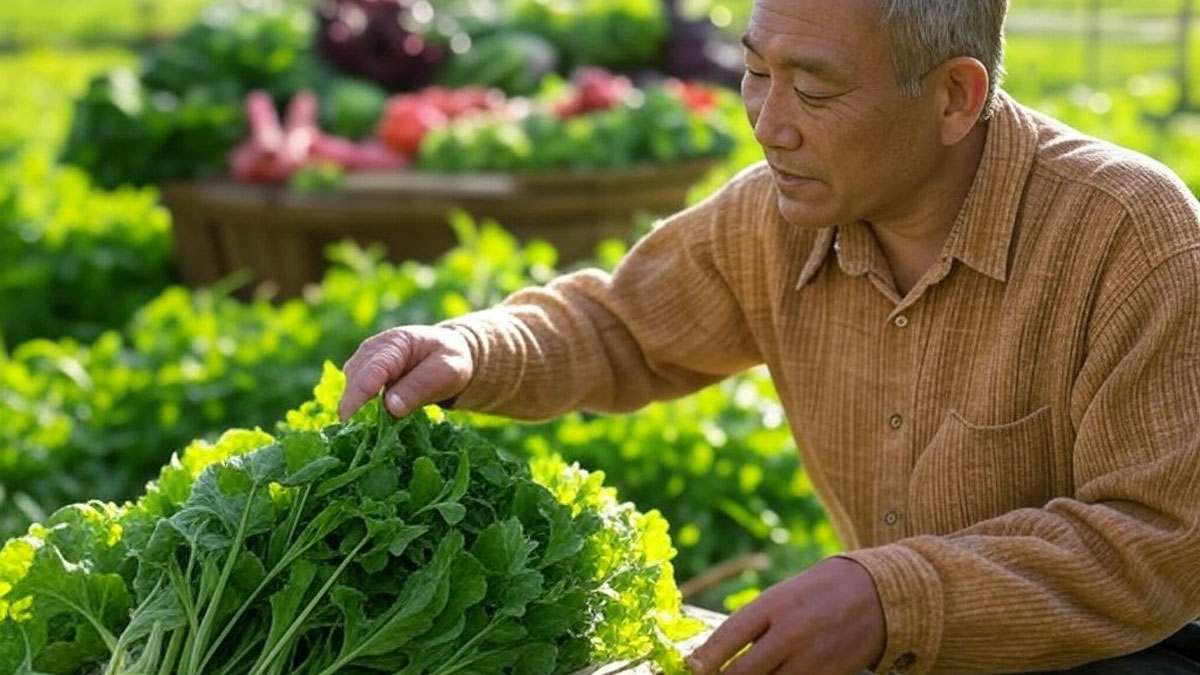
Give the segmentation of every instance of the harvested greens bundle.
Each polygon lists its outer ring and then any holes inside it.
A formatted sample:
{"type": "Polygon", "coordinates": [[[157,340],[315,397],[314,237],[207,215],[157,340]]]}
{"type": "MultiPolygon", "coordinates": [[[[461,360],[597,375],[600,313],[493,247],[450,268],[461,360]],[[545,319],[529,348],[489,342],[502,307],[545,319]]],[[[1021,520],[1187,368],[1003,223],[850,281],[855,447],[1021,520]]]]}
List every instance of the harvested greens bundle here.
{"type": "Polygon", "coordinates": [[[395,421],[373,404],[344,424],[333,413],[345,380],[329,364],[313,401],[290,413],[276,438],[261,431],[230,430],[214,444],[195,442],[169,464],[138,502],[121,506],[96,502],[66,507],[0,549],[0,673],[243,675],[393,673],[407,675],[549,675],[619,658],[651,657],[670,673],[682,669],[671,642],[696,628],[682,616],[669,560],[673,554],[663,517],[619,503],[600,475],[567,466],[557,459],[519,462],[473,433],[420,413],[395,421]]]}

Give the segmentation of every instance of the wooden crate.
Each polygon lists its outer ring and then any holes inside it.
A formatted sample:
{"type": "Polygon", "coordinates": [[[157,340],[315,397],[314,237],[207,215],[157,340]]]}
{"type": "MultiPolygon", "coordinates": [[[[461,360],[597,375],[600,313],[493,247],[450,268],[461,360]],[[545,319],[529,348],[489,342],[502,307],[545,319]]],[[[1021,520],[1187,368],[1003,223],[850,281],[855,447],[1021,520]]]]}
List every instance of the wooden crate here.
{"type": "Polygon", "coordinates": [[[241,269],[250,272],[250,288],[268,280],[278,286],[278,297],[296,296],[307,283],[319,281],[325,267],[323,251],[328,244],[348,238],[364,244],[378,242],[385,247],[389,260],[431,260],[456,245],[454,235],[447,223],[447,214],[457,207],[479,218],[494,218],[522,241],[542,237],[557,247],[563,263],[591,257],[596,242],[609,237],[628,237],[634,213],[666,214],[682,207],[687,190],[714,164],[710,159],[679,164],[607,170],[519,174],[436,175],[407,172],[349,174],[343,187],[334,192],[309,194],[220,180],[169,183],[161,186],[163,202],[172,214],[177,257],[184,282],[194,286],[208,285],[241,269]]]}

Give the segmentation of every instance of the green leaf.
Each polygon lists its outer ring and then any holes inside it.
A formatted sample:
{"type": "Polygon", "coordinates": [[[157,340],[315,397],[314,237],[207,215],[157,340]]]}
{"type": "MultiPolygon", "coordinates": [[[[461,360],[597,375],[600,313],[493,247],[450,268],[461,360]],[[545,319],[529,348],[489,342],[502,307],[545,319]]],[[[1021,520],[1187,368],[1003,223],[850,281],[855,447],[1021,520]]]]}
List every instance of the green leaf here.
{"type": "Polygon", "coordinates": [[[320,380],[313,390],[313,400],[286,414],[286,425],[292,429],[316,431],[338,421],[337,405],[345,385],[345,376],[331,361],[324,361],[322,368],[322,374],[320,380]]]}
{"type": "MultiPolygon", "coordinates": [[[[160,584],[145,601],[143,601],[133,613],[129,623],[119,637],[119,643],[124,648],[115,651],[114,658],[125,658],[129,645],[146,640],[156,631],[170,631],[187,626],[187,615],[186,610],[179,601],[179,597],[170,584],[160,584]]],[[[153,654],[155,658],[161,655],[153,654]]]]}
{"type": "Polygon", "coordinates": [[[516,661],[515,670],[523,675],[551,675],[555,670],[557,663],[558,651],[554,644],[547,642],[535,642],[522,649],[516,661]]]}
{"type": "Polygon", "coordinates": [[[541,573],[534,570],[525,570],[506,580],[502,594],[498,614],[519,617],[524,615],[529,602],[538,597],[543,590],[544,578],[541,573]]]}
{"type": "Polygon", "coordinates": [[[466,493],[468,489],[470,480],[470,457],[467,451],[460,451],[458,457],[458,462],[455,475],[449,495],[445,498],[447,502],[458,502],[466,493]]]}
{"type": "Polygon", "coordinates": [[[416,510],[420,510],[438,498],[444,486],[444,482],[434,461],[427,456],[423,455],[415,460],[412,467],[413,473],[409,483],[408,490],[411,496],[411,507],[416,510]]]}
{"type": "Polygon", "coordinates": [[[577,554],[583,547],[585,543],[585,537],[573,526],[569,510],[562,508],[556,508],[549,516],[550,529],[548,542],[539,562],[539,567],[543,568],[557,563],[577,554]]]}
{"type": "Polygon", "coordinates": [[[26,573],[5,596],[10,606],[9,611],[24,598],[32,598],[30,628],[45,632],[45,643],[34,656],[33,661],[53,670],[77,668],[87,663],[107,659],[118,643],[115,635],[129,619],[131,599],[123,578],[116,574],[93,574],[87,566],[67,561],[55,546],[43,545],[36,549],[26,573]]]}
{"type": "Polygon", "coordinates": [[[452,566],[450,576],[452,580],[449,598],[444,608],[429,630],[427,638],[421,641],[420,650],[432,649],[444,643],[456,641],[465,628],[467,610],[483,601],[487,594],[488,586],[482,564],[470,554],[464,551],[459,554],[452,566]]]}
{"type": "MultiPolygon", "coordinates": [[[[378,656],[400,649],[432,626],[434,619],[444,608],[448,600],[450,583],[449,572],[458,553],[462,551],[463,541],[461,533],[451,530],[440,542],[430,563],[409,577],[392,606],[380,619],[374,620],[362,631],[360,640],[351,639],[349,629],[337,662],[324,672],[333,672],[360,657],[378,656]]],[[[343,594],[343,601],[352,598],[343,594]]]]}
{"type": "Polygon", "coordinates": [[[385,464],[372,471],[365,474],[358,482],[358,489],[366,497],[379,500],[387,500],[395,495],[399,487],[399,476],[385,464]]]}
{"type": "Polygon", "coordinates": [[[32,653],[33,648],[24,626],[13,622],[0,622],[0,669],[15,675],[52,675],[34,668],[32,661],[32,653]]]}
{"type": "Polygon", "coordinates": [[[440,503],[434,507],[445,521],[449,525],[453,526],[462,521],[466,514],[466,507],[459,503],[440,503]]]}
{"type": "Polygon", "coordinates": [[[388,543],[388,549],[391,555],[395,557],[401,557],[411,542],[415,540],[429,530],[428,526],[420,525],[401,525],[392,535],[388,543]]]}
{"type": "Polygon", "coordinates": [[[471,549],[471,553],[480,560],[490,573],[495,575],[512,576],[525,567],[530,555],[537,545],[535,541],[525,538],[522,523],[514,517],[503,521],[493,522],[480,533],[471,549]]]}
{"type": "Polygon", "coordinates": [[[569,631],[585,613],[587,609],[586,597],[582,597],[578,592],[557,598],[557,602],[530,604],[522,620],[532,634],[547,638],[555,638],[569,631]]]}

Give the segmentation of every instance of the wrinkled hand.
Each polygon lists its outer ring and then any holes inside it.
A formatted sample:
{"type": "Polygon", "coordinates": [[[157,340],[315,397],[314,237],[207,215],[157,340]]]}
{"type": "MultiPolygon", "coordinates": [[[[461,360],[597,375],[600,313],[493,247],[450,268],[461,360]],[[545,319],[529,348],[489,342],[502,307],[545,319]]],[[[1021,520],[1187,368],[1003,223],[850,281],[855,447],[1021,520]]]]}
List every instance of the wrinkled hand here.
{"type": "Polygon", "coordinates": [[[401,417],[424,405],[453,398],[464,390],[473,373],[473,361],[468,343],[462,335],[448,328],[433,326],[406,326],[385,331],[366,339],[343,366],[347,385],[338,406],[339,416],[345,421],[365,403],[386,387],[384,402],[391,415],[401,417]]]}
{"type": "Polygon", "coordinates": [[[687,658],[687,664],[694,675],[850,675],[875,665],[882,656],[885,640],[884,616],[873,580],[864,568],[854,561],[843,558],[829,558],[802,573],[767,589],[753,601],[735,613],[718,628],[707,641],[687,658]],[[751,642],[751,647],[731,662],[727,662],[751,642]]]}

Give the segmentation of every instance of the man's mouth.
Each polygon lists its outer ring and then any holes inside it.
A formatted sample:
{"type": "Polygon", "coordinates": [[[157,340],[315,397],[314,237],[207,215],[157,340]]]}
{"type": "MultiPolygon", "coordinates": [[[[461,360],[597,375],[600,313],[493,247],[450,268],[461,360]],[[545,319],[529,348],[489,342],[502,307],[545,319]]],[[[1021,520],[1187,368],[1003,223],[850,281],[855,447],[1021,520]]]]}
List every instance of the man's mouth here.
{"type": "Polygon", "coordinates": [[[786,170],[772,164],[771,167],[776,178],[780,183],[788,185],[799,185],[817,180],[805,174],[786,170]]]}

